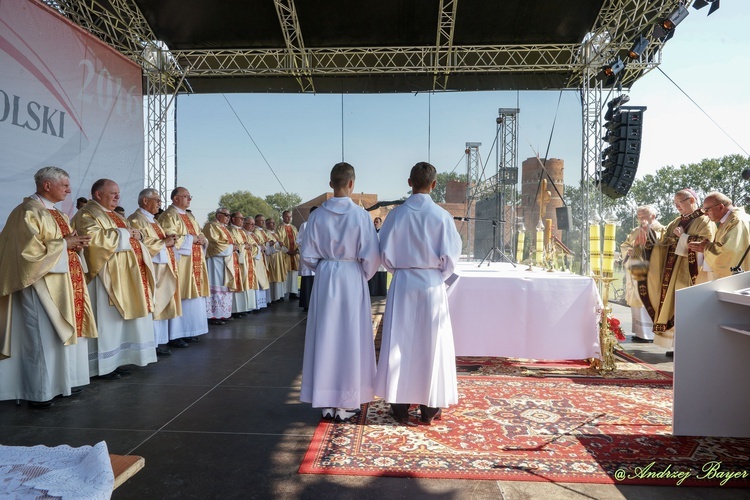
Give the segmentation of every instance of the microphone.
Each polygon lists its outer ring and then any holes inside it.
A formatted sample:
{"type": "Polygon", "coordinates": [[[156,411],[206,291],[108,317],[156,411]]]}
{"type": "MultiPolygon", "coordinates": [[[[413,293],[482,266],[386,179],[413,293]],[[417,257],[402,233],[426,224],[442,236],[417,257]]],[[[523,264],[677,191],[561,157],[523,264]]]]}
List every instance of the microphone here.
{"type": "Polygon", "coordinates": [[[741,175],[744,180],[749,180],[750,178],[750,168],[747,168],[742,171],[741,175]]]}

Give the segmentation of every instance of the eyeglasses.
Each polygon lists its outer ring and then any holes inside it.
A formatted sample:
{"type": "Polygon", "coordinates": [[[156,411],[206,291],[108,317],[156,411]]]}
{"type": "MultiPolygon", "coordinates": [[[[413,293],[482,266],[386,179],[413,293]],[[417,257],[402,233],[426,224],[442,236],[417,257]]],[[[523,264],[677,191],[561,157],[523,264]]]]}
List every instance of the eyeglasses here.
{"type": "Polygon", "coordinates": [[[192,200],[193,198],[192,196],[188,195],[177,195],[174,197],[184,197],[188,199],[188,200],[192,200]]]}
{"type": "Polygon", "coordinates": [[[229,217],[230,215],[229,213],[217,212],[217,215],[221,215],[229,217]]]}
{"type": "Polygon", "coordinates": [[[158,202],[156,203],[160,203],[163,201],[159,198],[148,198],[148,200],[158,202]]]}
{"type": "Polygon", "coordinates": [[[701,207],[701,211],[704,213],[706,213],[712,209],[720,205],[722,205],[722,203],[718,203],[708,207],[701,207]]]}

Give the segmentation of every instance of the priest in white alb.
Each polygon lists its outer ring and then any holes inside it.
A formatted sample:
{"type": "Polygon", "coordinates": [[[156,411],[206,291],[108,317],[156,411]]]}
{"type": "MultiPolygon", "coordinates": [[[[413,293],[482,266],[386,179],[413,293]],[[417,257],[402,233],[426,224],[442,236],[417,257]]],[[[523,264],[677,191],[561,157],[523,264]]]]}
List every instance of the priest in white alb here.
{"type": "Polygon", "coordinates": [[[92,306],[99,330],[98,340],[89,340],[89,368],[91,376],[105,376],[109,378],[120,378],[117,369],[128,364],[143,366],[156,361],[153,320],[152,315],[153,305],[154,272],[149,252],[141,242],[142,232],[130,226],[125,219],[113,210],[119,205],[120,189],[116,182],[108,179],[99,179],[93,185],[91,191],[92,199],[76,213],[72,220],[72,226],[78,233],[91,236],[90,245],[84,248],[84,255],[88,269],[86,274],[92,306]]]}
{"type": "Polygon", "coordinates": [[[78,386],[89,384],[87,338],[96,338],[97,329],[85,280],[83,264],[78,252],[90,243],[90,237],[73,233],[66,216],[53,205],[65,199],[71,191],[69,174],[60,168],[50,166],[40,169],[34,176],[36,191],[11,212],[0,236],[0,372],[0,400],[24,399],[33,408],[43,409],[52,406],[51,400],[58,395],[70,396],[78,386]]]}

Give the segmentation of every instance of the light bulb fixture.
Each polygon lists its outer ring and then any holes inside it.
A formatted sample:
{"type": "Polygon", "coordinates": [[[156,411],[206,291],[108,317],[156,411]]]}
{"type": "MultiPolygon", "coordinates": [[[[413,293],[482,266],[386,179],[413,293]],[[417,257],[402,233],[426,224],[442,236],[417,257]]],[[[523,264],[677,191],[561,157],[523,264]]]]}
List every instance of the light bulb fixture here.
{"type": "Polygon", "coordinates": [[[680,4],[676,10],[666,19],[660,23],[661,27],[668,32],[673,30],[688,16],[689,12],[687,8],[684,5],[680,4]]]}
{"type": "Polygon", "coordinates": [[[638,59],[642,55],[649,43],[649,40],[644,37],[643,35],[639,35],[628,52],[628,56],[631,60],[638,59]]]}
{"type": "Polygon", "coordinates": [[[624,64],[622,60],[618,57],[617,59],[603,68],[604,74],[608,77],[613,77],[620,73],[624,68],[624,64]]]}

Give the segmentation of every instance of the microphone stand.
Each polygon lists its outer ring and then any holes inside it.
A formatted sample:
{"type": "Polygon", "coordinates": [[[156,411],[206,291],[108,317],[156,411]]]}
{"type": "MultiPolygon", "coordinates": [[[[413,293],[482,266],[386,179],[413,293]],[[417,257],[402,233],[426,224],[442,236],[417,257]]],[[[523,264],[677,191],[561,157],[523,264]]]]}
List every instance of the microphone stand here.
{"type": "MultiPolygon", "coordinates": [[[[515,268],[516,264],[502,251],[496,246],[496,233],[498,224],[506,222],[504,220],[500,220],[484,218],[460,217],[453,217],[454,220],[467,221],[483,221],[492,223],[493,233],[493,247],[491,248],[480,262],[477,267],[481,267],[484,262],[492,255],[493,259],[496,253],[515,268]]],[[[489,266],[492,259],[486,263],[489,266]]]]}

